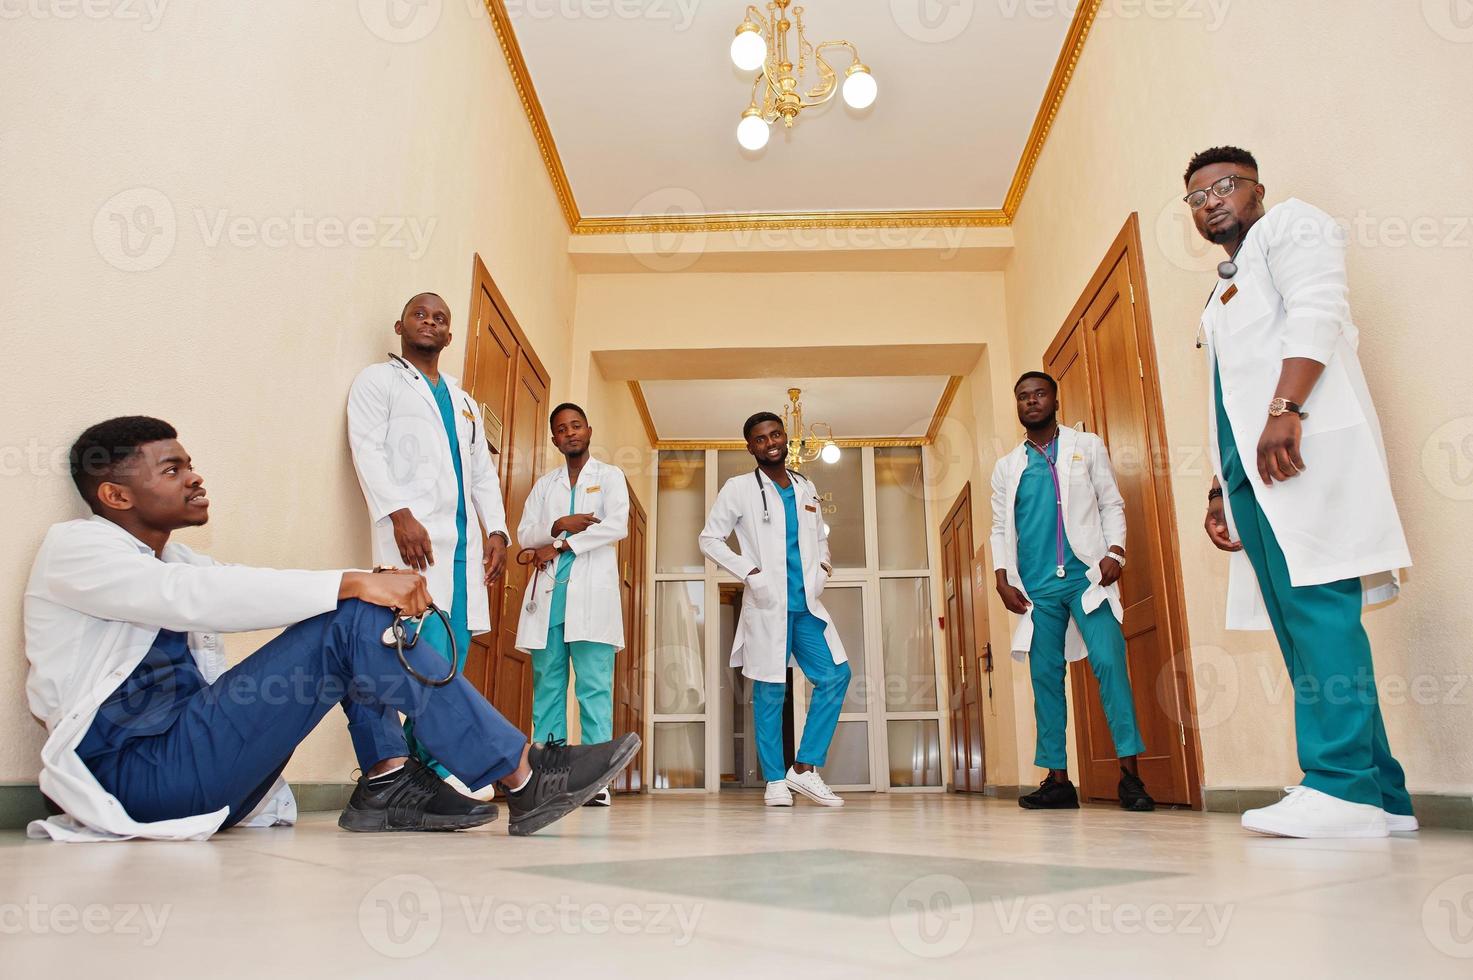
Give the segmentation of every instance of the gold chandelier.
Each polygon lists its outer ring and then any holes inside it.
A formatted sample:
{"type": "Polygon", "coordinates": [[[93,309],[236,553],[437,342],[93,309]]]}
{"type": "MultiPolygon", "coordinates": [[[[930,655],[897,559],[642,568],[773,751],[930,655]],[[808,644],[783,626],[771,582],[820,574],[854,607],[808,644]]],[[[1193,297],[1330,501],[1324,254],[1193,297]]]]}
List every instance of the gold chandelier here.
{"type": "Polygon", "coordinates": [[[789,129],[801,111],[828,103],[839,89],[837,73],[824,56],[826,50],[843,49],[852,57],[842,86],[844,101],[854,109],[867,109],[877,97],[877,84],[867,65],[863,64],[854,45],[846,40],[824,41],[815,46],[806,39],[802,6],[792,7],[792,20],[787,16],[791,0],[770,0],[765,18],[755,6],[749,6],[729,50],[733,61],[742,71],[757,71],[748,108],[742,113],[737,132],[738,141],[747,150],[760,150],[768,142],[771,124],[780,118],[789,129]],[[810,67],[817,77],[806,91],[801,88],[810,75],[810,67]],[[796,44],[790,44],[789,34],[796,28],[796,44]],[[792,57],[796,48],[796,68],[792,57]]]}
{"type": "Polygon", "coordinates": [[[827,464],[837,463],[841,456],[841,449],[834,440],[831,426],[825,422],[813,422],[805,430],[800,399],[801,388],[788,388],[789,404],[783,408],[784,427],[789,437],[786,466],[797,471],[803,463],[821,458],[827,464]]]}

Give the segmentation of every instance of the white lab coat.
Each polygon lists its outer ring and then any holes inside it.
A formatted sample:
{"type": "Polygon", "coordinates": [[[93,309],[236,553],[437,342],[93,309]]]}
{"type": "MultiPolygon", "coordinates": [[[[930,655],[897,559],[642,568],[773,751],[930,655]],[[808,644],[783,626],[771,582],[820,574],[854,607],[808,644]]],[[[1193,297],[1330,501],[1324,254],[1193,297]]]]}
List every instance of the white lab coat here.
{"type": "MultiPolygon", "coordinates": [[[[437,402],[427,382],[414,367],[393,358],[360,371],[350,390],[347,407],[349,438],[354,463],[370,514],[374,565],[403,566],[389,514],[406,506],[430,535],[434,561],[424,576],[435,604],[449,615],[452,606],[454,559],[457,540],[456,517],[458,502],[454,465],[437,402]]],[[[456,410],[456,429],[462,464],[463,481],[460,490],[467,503],[467,625],[474,634],[491,629],[487,591],[483,586],[483,534],[507,533],[505,513],[496,467],[489,448],[479,405],[459,387],[455,378],[441,372],[456,410]]]]}
{"type": "MultiPolygon", "coordinates": [[[[163,628],[189,633],[189,647],[206,680],[213,683],[227,666],[218,634],[284,627],[336,608],[343,571],[279,571],[221,564],[173,541],[166,545],[161,561],[147,545],[103,517],[58,523],[49,530],[36,557],[24,597],[28,703],[33,714],[46,724],[48,735],[41,752],[40,789],[67,814],[30,823],[27,836],[68,841],[97,841],[136,838],[205,840],[217,831],[228,815],[228,808],[168,821],[136,822],[99,783],[75,751],[91,726],[100,704],[135,670],[163,628]]],[[[241,826],[266,826],[295,821],[296,804],[286,783],[280,781],[241,826]]]]}
{"type": "MultiPolygon", "coordinates": [[[[729,665],[742,668],[745,677],[768,683],[785,683],[786,669],[792,662],[787,646],[787,551],[784,506],[778,488],[766,475],[755,470],[731,478],[722,487],[699,539],[701,552],[746,583],[729,665]],[[770,521],[764,521],[759,478],[765,491],[770,521]],[[741,553],[733,551],[725,541],[734,529],[741,553]]],[[[824,636],[835,664],[848,661],[833,620],[819,599],[830,576],[822,567],[830,562],[830,552],[816,488],[807,478],[795,476],[799,547],[808,611],[826,623],[824,636]]]]}
{"type": "MultiPolygon", "coordinates": [[[[1237,257],[1236,293],[1226,304],[1220,300],[1231,284],[1220,280],[1200,319],[1210,368],[1220,369],[1224,403],[1238,451],[1257,498],[1284,553],[1294,587],[1361,577],[1367,604],[1393,598],[1400,589],[1395,571],[1412,563],[1392,493],[1379,423],[1357,355],[1358,330],[1350,318],[1343,232],[1329,215],[1295,198],[1275,206],[1252,226],[1237,257]],[[1256,471],[1257,448],[1285,358],[1306,356],[1326,366],[1306,403],[1301,452],[1307,468],[1298,477],[1266,487],[1256,471]]],[[[1244,551],[1231,554],[1226,623],[1229,629],[1268,629],[1272,627],[1251,565],[1244,551]]],[[[1210,452],[1216,476],[1223,480],[1211,373],[1207,389],[1210,452]]],[[[1238,537],[1229,502],[1226,516],[1234,538],[1238,537]]]]}
{"type": "MultiPolygon", "coordinates": [[[[1104,441],[1097,435],[1060,425],[1057,461],[1067,544],[1078,559],[1086,565],[1090,584],[1081,600],[1087,614],[1107,602],[1117,621],[1124,621],[1118,583],[1101,586],[1099,564],[1112,545],[1125,549],[1126,527],[1124,508],[1104,441]]],[[[1008,582],[1026,594],[1017,566],[1016,495],[1030,453],[1025,441],[996,463],[992,477],[992,518],[991,547],[995,569],[1006,569],[1008,582]]],[[[1032,607],[1020,617],[1011,642],[1013,659],[1022,661],[1030,650],[1033,634],[1032,607]]],[[[1067,662],[1081,660],[1089,655],[1080,631],[1071,616],[1067,627],[1065,654],[1067,662]]]]}
{"type": "MultiPolygon", "coordinates": [[[[600,522],[566,539],[576,557],[571,566],[566,591],[565,640],[607,643],[620,650],[624,645],[617,543],[627,537],[629,502],[626,479],[620,468],[589,458],[578,476],[575,512],[594,514],[600,522]]],[[[519,548],[538,548],[552,543],[551,524],[570,513],[571,488],[566,464],[540,478],[533,487],[524,506],[517,533],[519,548]]],[[[530,594],[523,594],[515,648],[529,652],[546,648],[553,582],[551,574],[559,562],[555,558],[551,568],[536,576],[536,600],[529,612],[530,594]]],[[[533,589],[533,577],[529,576],[527,590],[533,589]]]]}

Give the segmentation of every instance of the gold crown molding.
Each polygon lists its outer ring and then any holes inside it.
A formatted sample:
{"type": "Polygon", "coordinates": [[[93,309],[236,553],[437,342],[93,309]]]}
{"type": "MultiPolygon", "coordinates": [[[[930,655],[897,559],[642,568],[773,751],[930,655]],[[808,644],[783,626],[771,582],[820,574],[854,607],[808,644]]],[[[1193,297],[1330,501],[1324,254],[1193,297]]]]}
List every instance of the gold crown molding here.
{"type": "Polygon", "coordinates": [[[484,0],[527,118],[531,126],[570,232],[577,235],[718,231],[753,231],[774,228],[808,229],[815,228],[1006,227],[1012,223],[1080,57],[1102,0],[1087,0],[1077,8],[1023,152],[1001,209],[904,211],[721,214],[584,218],[579,212],[567,175],[518,43],[503,0],[484,0]]]}
{"type": "Polygon", "coordinates": [[[648,439],[652,447],[658,447],[659,437],[640,384],[637,380],[629,380],[627,384],[637,412],[640,417],[648,439]]]}
{"type": "Polygon", "coordinates": [[[926,434],[926,444],[934,443],[959,387],[963,379],[959,376],[950,376],[934,411],[932,420],[926,434]]]}

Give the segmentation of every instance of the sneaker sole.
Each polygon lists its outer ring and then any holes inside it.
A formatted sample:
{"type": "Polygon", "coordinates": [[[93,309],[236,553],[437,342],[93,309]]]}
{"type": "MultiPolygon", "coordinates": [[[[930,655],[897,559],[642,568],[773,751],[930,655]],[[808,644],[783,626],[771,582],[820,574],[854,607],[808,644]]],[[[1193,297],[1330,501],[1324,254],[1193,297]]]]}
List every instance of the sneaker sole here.
{"type": "Polygon", "coordinates": [[[802,786],[786,780],[785,785],[792,791],[798,793],[818,805],[837,808],[844,806],[844,802],[841,798],[829,799],[821,798],[802,786]]]}
{"type": "Polygon", "coordinates": [[[787,800],[764,800],[764,805],[770,807],[790,807],[794,806],[794,802],[791,798],[787,800]]]}
{"type": "Polygon", "coordinates": [[[1243,829],[1266,836],[1289,839],[1374,839],[1387,837],[1389,833],[1385,829],[1378,831],[1372,828],[1350,829],[1334,831],[1289,832],[1262,824],[1257,824],[1244,820],[1242,824],[1243,829]]]}
{"type": "Polygon", "coordinates": [[[417,826],[388,826],[388,811],[372,810],[344,809],[339,817],[338,826],[346,831],[358,833],[433,832],[451,832],[476,828],[495,821],[498,816],[498,809],[493,806],[490,812],[479,816],[463,815],[425,815],[421,824],[417,826]]]}
{"type": "Polygon", "coordinates": [[[575,793],[567,793],[546,802],[536,810],[510,822],[508,830],[511,836],[526,836],[536,833],[580,807],[594,797],[618,775],[636,756],[643,743],[637,734],[631,733],[625,746],[615,754],[608,769],[587,787],[575,793]]]}
{"type": "Polygon", "coordinates": [[[1076,799],[1073,803],[1061,805],[1041,805],[1028,803],[1020,799],[1019,804],[1020,808],[1031,810],[1076,810],[1080,808],[1079,804],[1076,799]]]}
{"type": "Polygon", "coordinates": [[[1130,805],[1122,804],[1121,808],[1128,812],[1153,812],[1156,808],[1153,801],[1138,801],[1130,805]]]}

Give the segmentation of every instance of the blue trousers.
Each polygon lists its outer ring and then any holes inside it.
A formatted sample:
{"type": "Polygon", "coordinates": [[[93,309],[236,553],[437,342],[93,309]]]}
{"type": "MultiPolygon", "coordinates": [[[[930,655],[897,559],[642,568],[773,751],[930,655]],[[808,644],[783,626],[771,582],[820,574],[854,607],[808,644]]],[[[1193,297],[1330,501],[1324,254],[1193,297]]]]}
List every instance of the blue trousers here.
{"type": "MultiPolygon", "coordinates": [[[[457,561],[455,565],[452,607],[448,612],[456,651],[455,666],[457,671],[463,671],[471,644],[472,636],[467,624],[467,578],[465,561],[457,561]]],[[[445,663],[433,677],[442,676],[449,661],[450,639],[444,624],[438,615],[430,615],[422,621],[420,629],[420,642],[427,643],[440,654],[445,663]]],[[[410,753],[433,769],[443,778],[448,772],[415,737],[414,719],[406,716],[403,725],[410,753]]]]}
{"type": "Polygon", "coordinates": [[[1088,651],[1087,660],[1097,679],[1103,707],[1118,757],[1129,757],[1144,751],[1134,710],[1133,697],[1126,661],[1126,648],[1121,627],[1106,603],[1086,615],[1081,601],[1089,582],[1071,582],[1064,588],[1040,595],[1030,593],[1034,634],[1028,660],[1033,684],[1036,731],[1035,766],[1062,770],[1067,769],[1065,672],[1065,642],[1070,616],[1078,625],[1088,651]]]}
{"type": "Polygon", "coordinates": [[[612,737],[612,700],[613,674],[616,652],[612,644],[590,641],[566,641],[564,637],[565,622],[548,627],[546,648],[531,652],[534,680],[533,715],[533,737],[567,739],[567,693],[570,665],[574,673],[575,692],[579,707],[581,743],[587,745],[610,741],[612,737]]]}
{"type": "MultiPolygon", "coordinates": [[[[408,755],[399,712],[416,720],[416,735],[447,768],[469,786],[480,787],[511,773],[519,764],[526,737],[498,713],[462,676],[437,689],[412,680],[380,638],[393,619],[389,610],[350,599],[332,611],[293,626],[191,697],[172,726],[160,734],[136,738],[92,768],[95,775],[135,820],[153,822],[231,808],[226,827],[248,815],[266,794],[298,745],[334,706],[342,705],[359,766],[366,771],[381,760],[408,755]]],[[[416,646],[405,655],[418,672],[434,677],[445,668],[442,654],[427,646],[416,646]]]]}
{"type": "MultiPolygon", "coordinates": [[[[813,688],[796,762],[820,767],[824,765],[851,677],[851,669],[847,663],[835,664],[824,636],[825,622],[804,610],[788,612],[788,647],[813,688]]],[[[786,691],[786,684],[753,681],[754,722],[758,759],[766,781],[771,782],[784,779],[786,771],[783,747],[783,709],[786,691]]]]}

